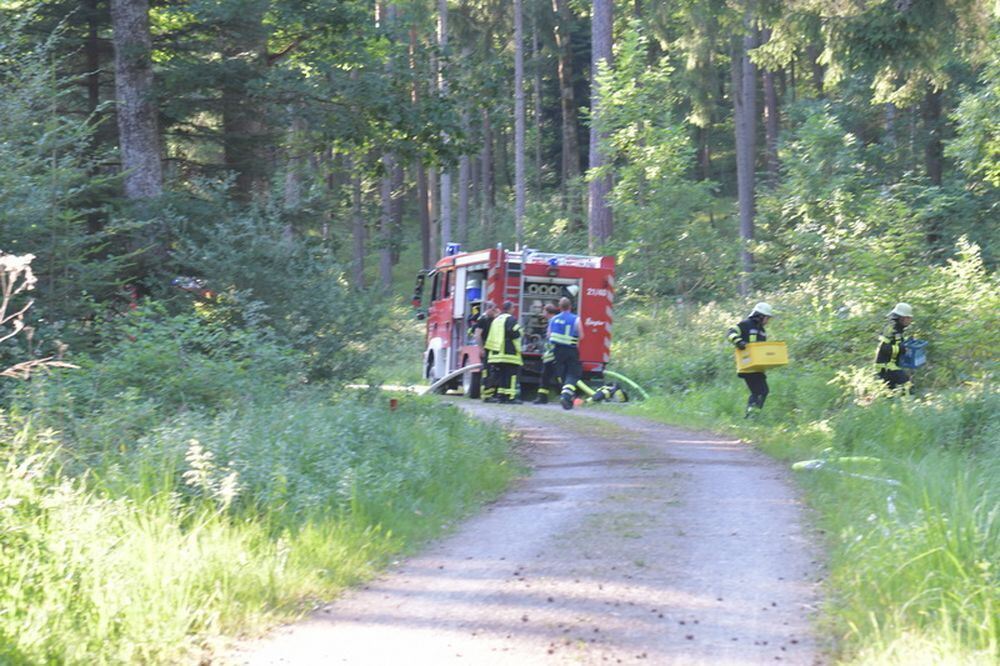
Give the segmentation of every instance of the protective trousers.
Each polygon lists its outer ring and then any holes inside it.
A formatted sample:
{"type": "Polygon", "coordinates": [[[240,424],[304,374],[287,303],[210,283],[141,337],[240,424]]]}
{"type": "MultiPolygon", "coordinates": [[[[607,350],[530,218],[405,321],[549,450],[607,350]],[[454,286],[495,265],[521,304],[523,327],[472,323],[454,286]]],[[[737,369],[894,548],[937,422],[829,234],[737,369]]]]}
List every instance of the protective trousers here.
{"type": "Polygon", "coordinates": [[[510,363],[496,363],[491,365],[490,371],[492,376],[494,377],[496,393],[502,402],[506,402],[517,398],[517,374],[520,366],[510,363]]]}
{"type": "Polygon", "coordinates": [[[556,364],[554,360],[544,362],[538,390],[539,395],[548,395],[556,390],[559,382],[559,377],[556,370],[556,364]]]}
{"type": "Polygon", "coordinates": [[[489,356],[490,352],[487,350],[483,350],[482,355],[481,386],[480,394],[481,398],[485,400],[495,395],[496,391],[495,377],[491,371],[491,366],[489,362],[489,356]]]}
{"type": "Polygon", "coordinates": [[[910,378],[904,370],[900,369],[891,369],[883,368],[879,370],[879,376],[886,384],[890,390],[895,390],[900,387],[904,393],[909,393],[909,386],[910,378]]]}
{"type": "Polygon", "coordinates": [[[750,415],[754,409],[762,409],[763,406],[769,392],[769,388],[767,382],[765,373],[761,372],[756,372],[752,373],[739,373],[738,376],[742,378],[746,383],[750,391],[750,394],[747,405],[747,415],[750,415]]]}
{"type": "Polygon", "coordinates": [[[555,373],[557,377],[561,377],[563,383],[561,393],[571,398],[575,393],[577,384],[582,377],[582,369],[579,357],[579,350],[576,346],[560,345],[554,345],[554,357],[555,373]]]}

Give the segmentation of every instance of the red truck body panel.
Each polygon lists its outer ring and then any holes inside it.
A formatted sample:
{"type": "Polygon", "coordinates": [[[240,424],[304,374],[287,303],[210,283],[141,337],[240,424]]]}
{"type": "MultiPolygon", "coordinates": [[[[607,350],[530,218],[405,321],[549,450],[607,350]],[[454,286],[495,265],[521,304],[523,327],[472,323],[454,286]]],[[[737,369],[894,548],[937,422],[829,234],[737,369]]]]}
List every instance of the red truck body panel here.
{"type": "Polygon", "coordinates": [[[541,314],[546,303],[557,303],[562,296],[570,298],[581,323],[580,355],[585,377],[600,376],[610,359],[613,311],[615,262],[613,257],[546,253],[530,250],[523,252],[496,248],[472,252],[462,252],[441,258],[431,273],[425,353],[425,377],[432,379],[440,378],[459,368],[480,362],[480,349],[472,334],[474,322],[485,302],[490,301],[499,305],[508,300],[515,304],[513,313],[522,325],[522,353],[526,363],[521,380],[531,384],[540,372],[545,339],[545,321],[541,314]],[[524,312],[518,311],[522,302],[524,312]]]}

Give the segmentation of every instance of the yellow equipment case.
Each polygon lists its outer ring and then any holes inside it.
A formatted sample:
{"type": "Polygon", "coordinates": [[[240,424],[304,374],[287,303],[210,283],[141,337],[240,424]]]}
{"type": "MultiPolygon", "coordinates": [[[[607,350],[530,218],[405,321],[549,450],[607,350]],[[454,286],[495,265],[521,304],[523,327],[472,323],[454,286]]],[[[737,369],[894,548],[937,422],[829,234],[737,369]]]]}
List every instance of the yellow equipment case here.
{"type": "Polygon", "coordinates": [[[788,364],[788,355],[786,342],[749,342],[744,350],[736,349],[735,354],[736,368],[738,373],[762,372],[771,368],[783,366],[788,364]]]}

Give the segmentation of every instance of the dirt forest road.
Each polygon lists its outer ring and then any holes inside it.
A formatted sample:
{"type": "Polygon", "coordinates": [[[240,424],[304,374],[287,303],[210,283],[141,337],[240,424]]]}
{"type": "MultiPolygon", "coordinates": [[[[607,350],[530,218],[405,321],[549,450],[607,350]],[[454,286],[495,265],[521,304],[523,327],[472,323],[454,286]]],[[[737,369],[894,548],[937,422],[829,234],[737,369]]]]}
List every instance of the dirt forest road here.
{"type": "Polygon", "coordinates": [[[306,620],[241,648],[230,663],[250,665],[495,665],[514,666],[578,664],[824,664],[809,622],[818,599],[819,557],[788,474],[776,463],[747,445],[722,437],[682,430],[619,414],[610,407],[563,412],[559,407],[485,405],[464,400],[457,404],[479,416],[504,420],[517,413],[533,473],[450,536],[325,607],[306,620]]]}

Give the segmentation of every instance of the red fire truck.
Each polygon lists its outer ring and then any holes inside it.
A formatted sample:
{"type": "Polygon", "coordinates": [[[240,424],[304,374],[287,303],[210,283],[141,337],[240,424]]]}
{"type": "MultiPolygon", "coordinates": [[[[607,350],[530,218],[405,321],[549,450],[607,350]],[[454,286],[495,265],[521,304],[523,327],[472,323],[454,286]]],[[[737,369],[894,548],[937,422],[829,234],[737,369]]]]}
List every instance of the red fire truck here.
{"type": "MultiPolygon", "coordinates": [[[[420,309],[426,297],[426,342],[424,356],[424,375],[432,384],[465,367],[480,363],[480,350],[473,335],[473,326],[486,301],[499,305],[509,300],[514,304],[513,316],[517,317],[522,327],[522,353],[525,360],[520,382],[529,389],[539,383],[547,324],[542,314],[545,304],[557,304],[561,297],[569,297],[580,319],[583,333],[579,347],[585,381],[600,380],[610,357],[615,262],[613,257],[547,253],[529,249],[510,251],[502,247],[462,253],[457,246],[451,245],[447,256],[438,261],[435,267],[418,275],[413,305],[420,309]]],[[[462,389],[469,397],[479,397],[480,371],[460,372],[443,388],[462,389]]]]}

